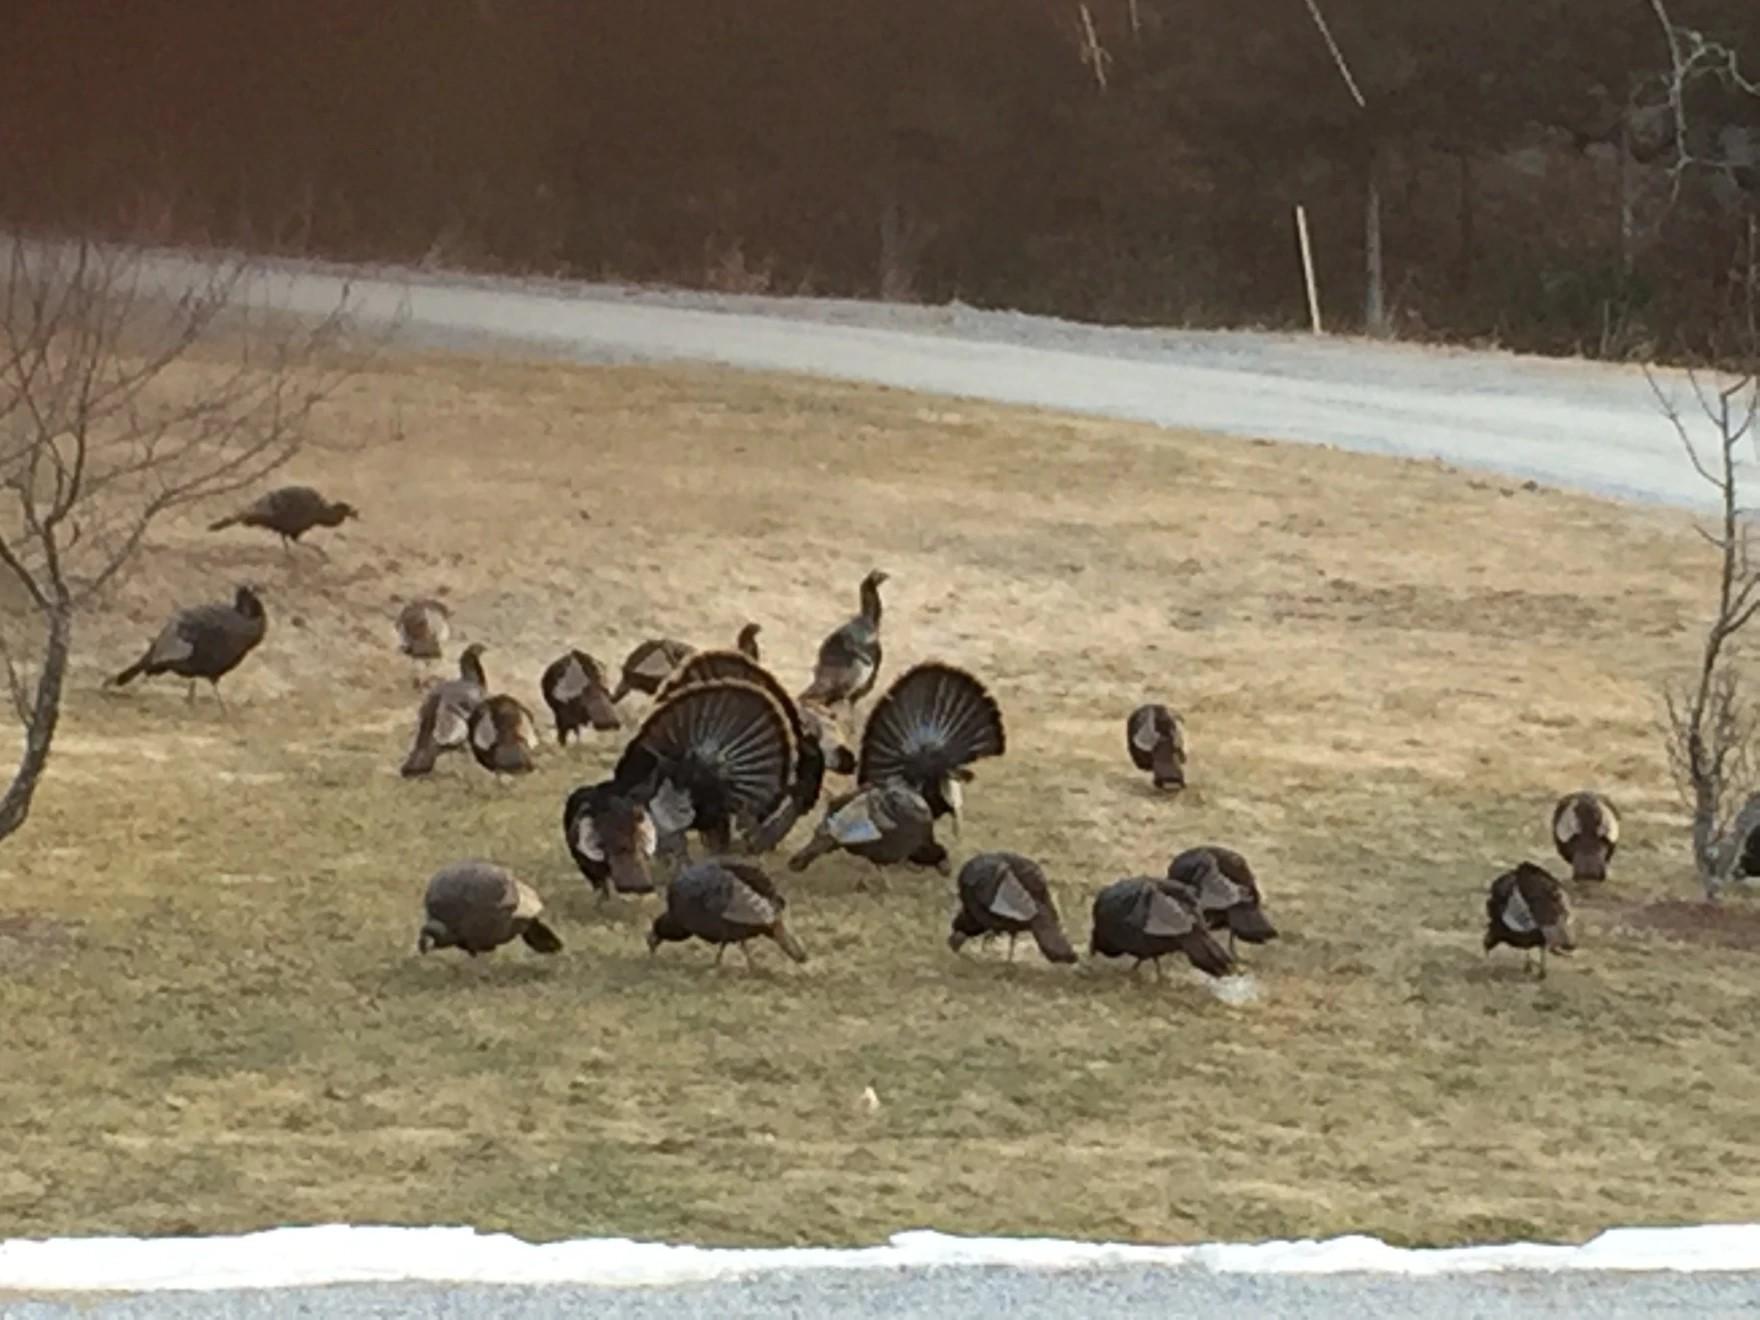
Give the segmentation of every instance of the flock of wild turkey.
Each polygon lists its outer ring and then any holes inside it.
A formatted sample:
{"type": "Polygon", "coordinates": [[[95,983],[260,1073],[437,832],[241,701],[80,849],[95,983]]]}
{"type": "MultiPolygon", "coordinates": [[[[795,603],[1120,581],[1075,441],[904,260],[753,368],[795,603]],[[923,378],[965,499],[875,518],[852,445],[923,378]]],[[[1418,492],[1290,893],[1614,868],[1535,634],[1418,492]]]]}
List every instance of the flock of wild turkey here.
{"type": "MultiPolygon", "coordinates": [[[[786,901],[758,858],[774,850],[820,803],[827,773],[853,778],[853,787],[829,797],[809,839],[786,862],[797,873],[831,852],[845,851],[880,868],[908,865],[953,871],[936,826],[946,817],[956,833],[974,762],[1005,753],[1002,710],[980,680],[952,664],[926,660],[901,673],[878,697],[853,748],[844,729],[881,676],[882,572],[875,570],[860,585],[860,610],[821,642],[811,682],[793,697],[761,662],[758,624],[747,624],[731,649],[698,650],[674,639],[646,640],[628,655],[615,684],[591,654],[571,649],[543,670],[540,686],[559,739],[622,728],[618,704],[635,691],[653,701],[606,780],[574,789],[563,806],[566,849],[598,896],[653,893],[655,861],[665,862],[665,907],[648,928],[647,947],[695,937],[724,949],[765,936],[797,962],[808,956],[785,920],[786,901]],[[692,862],[688,839],[694,831],[705,854],[692,862]]],[[[1245,856],[1207,844],[1178,853],[1163,875],[1122,878],[1094,898],[1089,954],[1151,962],[1176,952],[1212,978],[1236,972],[1235,943],[1275,939],[1259,883],[1245,856]]],[[[530,772],[539,735],[533,714],[513,695],[491,692],[478,642],[459,653],[459,676],[432,684],[421,701],[403,776],[426,776],[444,753],[463,750],[498,778],[530,772]]],[[[518,938],[542,954],[561,950],[536,891],[500,866],[469,860],[443,867],[428,883],[417,950],[457,947],[474,957],[518,938]]],[[[1016,852],[983,852],[960,867],[949,946],[1007,935],[1009,958],[1025,932],[1052,963],[1077,961],[1041,866],[1016,852]]],[[[165,672],[214,686],[263,640],[268,618],[256,590],[241,585],[233,602],[179,611],[114,685],[165,672]]],[[[1544,867],[1525,861],[1493,880],[1487,902],[1486,952],[1500,943],[1545,955],[1575,948],[1566,887],[1544,867]]],[[[1596,792],[1576,792],[1558,800],[1550,820],[1555,846],[1578,880],[1603,880],[1619,839],[1618,813],[1596,792]]],[[[210,530],[238,525],[272,530],[288,549],[314,527],[337,527],[357,511],[302,485],[274,490],[210,530]]],[[[1159,789],[1185,785],[1186,749],[1182,720],[1164,704],[1144,704],[1126,719],[1126,751],[1159,789]]],[[[400,649],[418,661],[440,660],[450,636],[450,612],[441,601],[409,602],[396,619],[400,649]]]]}

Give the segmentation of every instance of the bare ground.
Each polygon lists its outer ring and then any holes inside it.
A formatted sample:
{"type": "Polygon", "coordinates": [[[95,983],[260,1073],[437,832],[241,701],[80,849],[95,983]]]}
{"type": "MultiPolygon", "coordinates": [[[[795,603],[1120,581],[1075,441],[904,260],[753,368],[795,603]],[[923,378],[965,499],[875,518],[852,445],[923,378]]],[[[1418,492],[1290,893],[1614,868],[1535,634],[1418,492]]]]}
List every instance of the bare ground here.
{"type": "Polygon", "coordinates": [[[370,447],[299,471],[365,510],[318,558],[245,531],[205,533],[211,509],[164,530],[105,615],[87,622],[57,760],[29,829],[0,849],[0,1002],[8,1046],[0,1080],[0,1235],[238,1230],[292,1221],[465,1222],[537,1237],[610,1233],[718,1242],[861,1242],[903,1227],[1172,1241],[1369,1231],[1402,1242],[1585,1237],[1606,1224],[1751,1218],[1760,1177],[1751,1131],[1760,993],[1744,904],[1708,920],[1692,905],[1683,832],[1655,730],[1657,684],[1691,657],[1710,553],[1682,517],[1470,477],[1435,466],[706,369],[554,368],[433,357],[395,361],[351,383],[323,424],[370,447]],[[725,645],[746,618],[763,623],[767,659],[793,684],[871,566],[888,568],[888,670],[940,655],[983,675],[1009,716],[1010,753],[981,767],[956,855],[1005,846],[1043,859],[1081,946],[1092,892],[1201,840],[1235,844],[1257,862],[1284,939],[1251,954],[1251,991],[1226,1004],[1192,981],[947,951],[950,882],[919,872],[868,895],[845,858],[784,879],[811,962],[713,968],[702,945],[643,950],[651,904],[594,902],[560,844],[561,800],[615,757],[617,738],[546,754],[538,773],[506,790],[463,762],[422,783],[398,778],[417,695],[390,633],[395,600],[438,592],[457,610],[458,638],[487,640],[489,678],[539,709],[537,672],[568,644],[612,661],[650,634],[725,645]],[[1625,810],[1626,838],[1605,891],[1582,896],[1582,953],[1536,984],[1510,951],[1480,955],[1483,893],[1491,876],[1524,855],[1551,864],[1546,813],[1560,791],[1600,786],[1625,810]],[[515,948],[478,961],[413,955],[421,886],[434,866],[466,854],[496,857],[539,885],[568,947],[549,961],[515,948]],[[220,597],[245,578],[264,586],[270,639],[225,686],[230,716],[168,681],[100,692],[175,604],[220,597]],[[1156,797],[1123,757],[1123,715],[1143,699],[1167,699],[1190,721],[1192,790],[1156,797]]]}

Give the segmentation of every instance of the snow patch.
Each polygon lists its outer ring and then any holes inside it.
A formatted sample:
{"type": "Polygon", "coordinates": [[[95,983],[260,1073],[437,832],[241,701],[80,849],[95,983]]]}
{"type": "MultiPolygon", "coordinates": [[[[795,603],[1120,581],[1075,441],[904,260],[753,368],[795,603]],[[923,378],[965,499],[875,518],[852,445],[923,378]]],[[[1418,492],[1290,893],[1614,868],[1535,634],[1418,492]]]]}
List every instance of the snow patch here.
{"type": "Polygon", "coordinates": [[[859,1248],[724,1249],[613,1239],[534,1243],[464,1227],[400,1227],[335,1225],[278,1228],[240,1236],[148,1239],[105,1237],[0,1241],[0,1293],[240,1289],[397,1282],[648,1287],[717,1281],[768,1271],[915,1269],[958,1266],[1062,1271],[1146,1266],[1220,1273],[1297,1274],[1375,1273],[1422,1276],[1509,1271],[1760,1272],[1760,1224],[1612,1229],[1580,1246],[1525,1243],[1445,1249],[1404,1249],[1367,1236],[1244,1244],[1152,1246],[1021,1238],[963,1238],[925,1230],[894,1234],[885,1245],[859,1248]]]}

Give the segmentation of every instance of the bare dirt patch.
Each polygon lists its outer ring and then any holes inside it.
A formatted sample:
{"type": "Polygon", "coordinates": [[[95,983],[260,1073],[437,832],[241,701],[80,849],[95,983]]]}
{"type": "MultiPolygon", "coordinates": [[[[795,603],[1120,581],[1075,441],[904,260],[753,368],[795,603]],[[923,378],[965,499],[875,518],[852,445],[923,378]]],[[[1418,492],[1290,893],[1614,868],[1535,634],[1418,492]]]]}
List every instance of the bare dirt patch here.
{"type": "Polygon", "coordinates": [[[404,437],[289,479],[314,479],[364,512],[317,557],[242,531],[207,534],[208,509],[166,529],[105,613],[85,623],[58,757],[30,828],[0,851],[6,912],[79,927],[79,938],[0,977],[0,1141],[21,1176],[0,1203],[0,1234],[235,1230],[285,1222],[463,1222],[539,1237],[607,1233],[726,1242],[869,1241],[901,1228],[1171,1240],[1375,1232],[1403,1241],[1456,1242],[1510,1223],[1539,1236],[1581,1238],[1608,1224],[1750,1218],[1760,1183],[1749,1098],[1760,1086],[1760,991],[1747,950],[1707,941],[1691,951],[1622,923],[1620,907],[1691,895],[1682,829],[1655,733],[1655,684],[1691,654],[1709,554],[1681,517],[1538,490],[1513,499],[1434,466],[707,369],[570,368],[423,357],[353,380],[321,423],[352,435],[404,437]],[[724,646],[750,618],[784,680],[805,683],[818,639],[854,608],[858,580],[887,568],[887,672],[934,655],[971,667],[990,684],[1009,718],[1009,754],[980,768],[955,854],[1010,847],[1042,859],[1081,947],[1094,891],[1206,840],[1253,856],[1285,938],[1250,955],[1254,993],[1225,1004],[1188,981],[947,951],[950,883],[930,874],[857,893],[858,863],[835,860],[784,882],[809,964],[714,968],[700,946],[644,951],[650,904],[594,902],[562,848],[558,820],[567,790],[610,765],[617,739],[545,751],[536,774],[504,790],[462,761],[419,783],[397,777],[416,704],[411,665],[391,647],[396,600],[442,594],[454,607],[455,643],[485,639],[490,682],[542,710],[537,675],[570,644],[612,661],[652,634],[724,646]],[[1537,984],[1509,951],[1480,952],[1485,884],[1520,856],[1550,862],[1547,817],[1556,794],[1586,785],[1614,792],[1628,827],[1606,894],[1584,896],[1584,949],[1537,984]],[[414,957],[419,893],[434,866],[471,854],[504,860],[541,888],[568,948],[557,959],[414,957]],[[264,586],[269,639],[226,685],[230,714],[168,682],[101,692],[177,603],[223,598],[244,575],[264,586]],[[1191,790],[1152,795],[1122,752],[1124,715],[1154,698],[1188,719],[1191,790]]]}

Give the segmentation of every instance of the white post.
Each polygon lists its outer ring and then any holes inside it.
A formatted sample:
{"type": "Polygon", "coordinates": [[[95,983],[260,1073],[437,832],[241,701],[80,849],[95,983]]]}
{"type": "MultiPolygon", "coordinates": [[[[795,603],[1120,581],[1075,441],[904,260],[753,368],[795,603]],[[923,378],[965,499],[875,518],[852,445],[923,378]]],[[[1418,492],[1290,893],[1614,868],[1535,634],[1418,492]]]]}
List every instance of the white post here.
{"type": "Polygon", "coordinates": [[[1313,333],[1318,335],[1323,332],[1309,235],[1304,206],[1297,204],[1294,210],[1307,299],[1313,333]]]}

